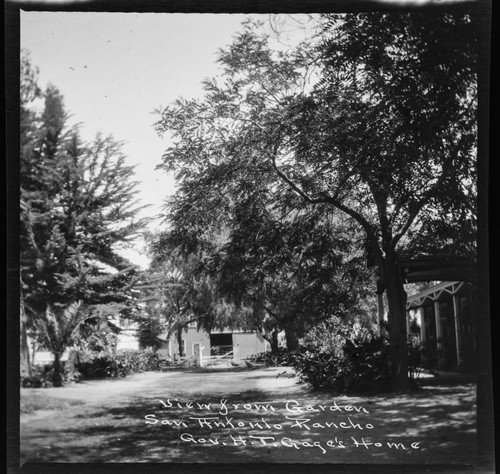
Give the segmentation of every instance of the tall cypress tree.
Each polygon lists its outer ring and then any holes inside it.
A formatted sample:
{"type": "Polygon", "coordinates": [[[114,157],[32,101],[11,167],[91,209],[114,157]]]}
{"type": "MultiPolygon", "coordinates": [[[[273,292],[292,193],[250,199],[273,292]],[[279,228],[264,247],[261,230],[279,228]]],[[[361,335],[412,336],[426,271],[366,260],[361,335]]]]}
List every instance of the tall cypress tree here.
{"type": "MultiPolygon", "coordinates": [[[[91,143],[83,143],[76,127],[68,127],[63,97],[56,87],[50,85],[43,94],[44,102],[43,112],[37,113],[28,100],[21,105],[23,111],[21,165],[21,267],[22,301],[27,321],[39,340],[54,356],[54,385],[60,385],[62,381],[60,358],[82,324],[90,318],[104,317],[117,310],[115,305],[127,303],[131,298],[130,291],[135,281],[136,269],[119,254],[119,246],[131,241],[144,226],[145,220],[137,217],[140,208],[135,198],[137,184],[132,167],[126,165],[121,144],[112,137],[97,136],[91,143]]],[[[27,59],[24,84],[35,84],[35,77],[27,59]]],[[[28,98],[36,98],[32,95],[23,94],[28,98]]]]}

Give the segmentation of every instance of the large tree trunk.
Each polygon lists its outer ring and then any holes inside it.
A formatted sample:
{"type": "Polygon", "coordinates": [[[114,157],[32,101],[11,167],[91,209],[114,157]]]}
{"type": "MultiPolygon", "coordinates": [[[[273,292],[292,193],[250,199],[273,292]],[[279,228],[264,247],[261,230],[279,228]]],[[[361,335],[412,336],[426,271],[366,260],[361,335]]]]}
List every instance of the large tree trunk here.
{"type": "Polygon", "coordinates": [[[183,328],[181,327],[180,326],[177,330],[177,339],[179,350],[179,355],[180,357],[184,357],[185,356],[184,352],[182,334],[183,328]]]}
{"type": "Polygon", "coordinates": [[[296,333],[293,328],[289,327],[285,327],[285,336],[286,340],[287,348],[290,351],[295,351],[299,349],[299,342],[296,333]]]}
{"type": "Polygon", "coordinates": [[[278,329],[274,329],[270,334],[268,333],[261,332],[262,337],[270,344],[271,354],[276,355],[279,349],[279,340],[278,342],[279,331],[278,329]]]}
{"type": "Polygon", "coordinates": [[[270,343],[271,347],[271,353],[273,354],[277,354],[279,349],[279,341],[278,339],[279,331],[278,329],[274,329],[271,335],[271,339],[270,343]]]}
{"type": "Polygon", "coordinates": [[[53,366],[53,371],[52,382],[55,388],[56,387],[61,387],[63,384],[63,367],[61,361],[61,355],[59,352],[55,352],[54,354],[53,352],[54,357],[53,366]]]}
{"type": "Polygon", "coordinates": [[[384,283],[387,294],[389,331],[390,352],[391,388],[394,390],[403,390],[408,388],[408,366],[407,345],[406,322],[406,307],[407,295],[404,289],[403,282],[397,262],[395,253],[391,252],[384,258],[382,273],[384,277],[384,283]]]}

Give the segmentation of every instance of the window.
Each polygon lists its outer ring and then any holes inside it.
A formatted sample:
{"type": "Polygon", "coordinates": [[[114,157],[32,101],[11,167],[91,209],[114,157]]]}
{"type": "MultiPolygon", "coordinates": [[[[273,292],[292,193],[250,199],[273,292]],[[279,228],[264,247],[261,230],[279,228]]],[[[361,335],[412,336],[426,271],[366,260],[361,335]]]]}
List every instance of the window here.
{"type": "Polygon", "coordinates": [[[168,341],[161,341],[161,345],[160,349],[167,353],[170,357],[171,355],[171,345],[170,340],[166,340],[168,341]]]}
{"type": "Polygon", "coordinates": [[[199,356],[200,352],[200,343],[193,343],[192,346],[192,355],[195,356],[199,356]]]}

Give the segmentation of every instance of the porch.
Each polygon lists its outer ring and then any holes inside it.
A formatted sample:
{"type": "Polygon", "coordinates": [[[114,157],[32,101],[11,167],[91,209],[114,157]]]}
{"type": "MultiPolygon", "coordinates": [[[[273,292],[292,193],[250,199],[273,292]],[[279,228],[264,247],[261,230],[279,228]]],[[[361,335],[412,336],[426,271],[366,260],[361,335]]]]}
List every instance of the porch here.
{"type": "Polygon", "coordinates": [[[440,283],[409,297],[407,301],[407,319],[408,331],[410,327],[410,322],[414,319],[420,327],[420,340],[424,346],[428,360],[428,364],[434,368],[448,370],[456,369],[466,371],[475,369],[475,355],[476,348],[474,316],[473,312],[475,296],[473,285],[466,282],[453,281],[440,283]]]}

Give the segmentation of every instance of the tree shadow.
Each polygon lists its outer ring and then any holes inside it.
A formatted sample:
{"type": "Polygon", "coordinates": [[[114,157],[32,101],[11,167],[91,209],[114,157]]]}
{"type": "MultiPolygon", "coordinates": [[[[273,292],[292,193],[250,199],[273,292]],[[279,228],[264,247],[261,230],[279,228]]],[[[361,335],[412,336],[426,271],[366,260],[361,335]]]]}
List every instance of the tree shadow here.
{"type": "Polygon", "coordinates": [[[326,394],[304,393],[290,395],[289,400],[281,394],[256,390],[229,393],[223,388],[210,394],[194,390],[189,395],[180,387],[170,387],[161,398],[146,394],[134,396],[117,406],[104,405],[97,409],[79,408],[61,414],[62,418],[41,426],[33,426],[23,434],[24,461],[41,462],[139,462],[240,463],[257,462],[286,463],[320,463],[471,464],[475,459],[475,385],[427,387],[414,394],[386,394],[369,396],[335,397],[326,394]]]}

